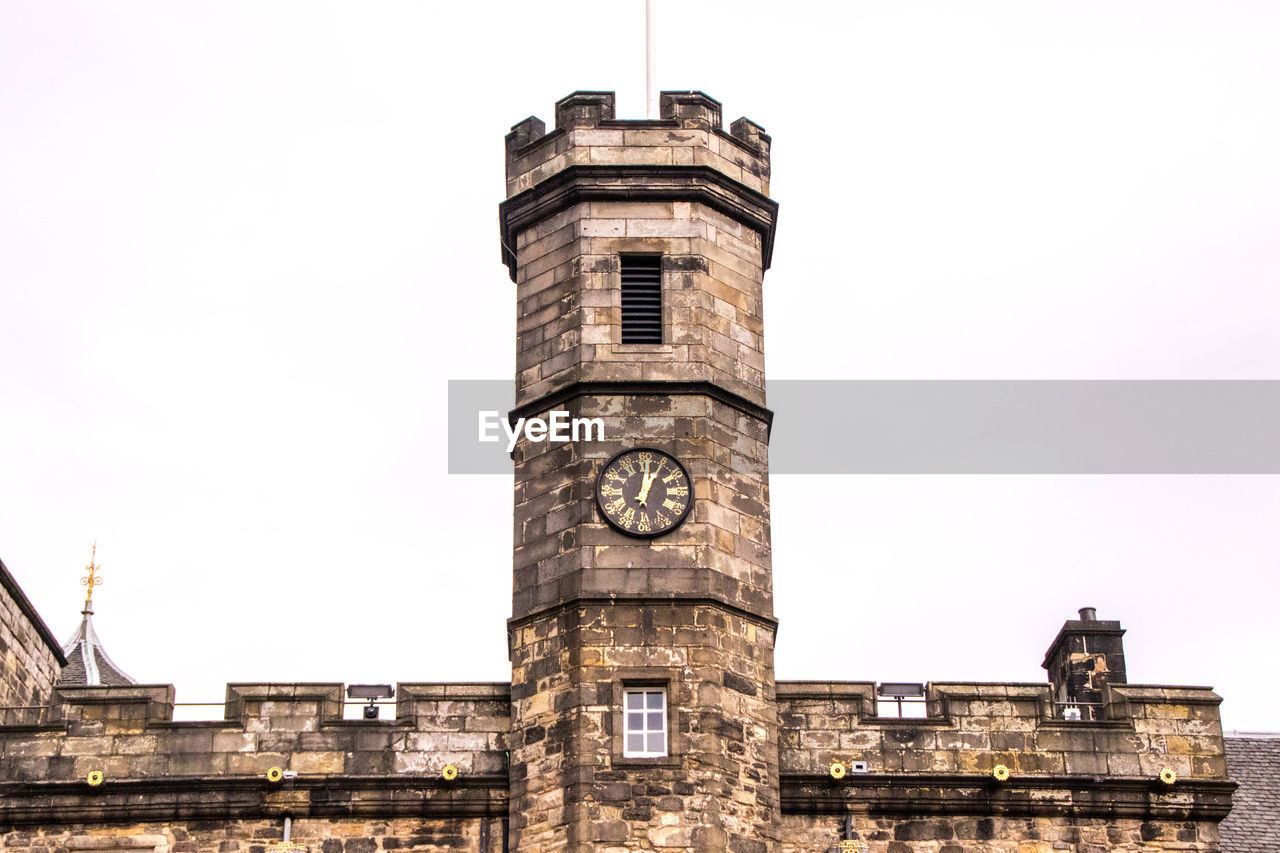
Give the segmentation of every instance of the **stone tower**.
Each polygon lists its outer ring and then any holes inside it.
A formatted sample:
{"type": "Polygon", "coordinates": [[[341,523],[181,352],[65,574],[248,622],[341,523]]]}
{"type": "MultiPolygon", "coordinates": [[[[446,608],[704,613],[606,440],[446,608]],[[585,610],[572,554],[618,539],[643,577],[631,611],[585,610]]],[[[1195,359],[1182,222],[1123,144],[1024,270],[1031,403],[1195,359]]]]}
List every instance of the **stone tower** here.
{"type": "Polygon", "coordinates": [[[699,92],[663,92],[660,120],[615,120],[613,92],[577,92],[558,102],[552,132],[534,117],[517,124],[506,138],[507,196],[499,212],[503,255],[518,289],[517,406],[512,416],[545,417],[552,409],[604,422],[604,440],[556,443],[522,440],[515,450],[514,593],[509,635],[512,681],[511,797],[512,849],[521,851],[650,849],[748,852],[772,850],[779,816],[767,451],[771,414],[765,407],[761,281],[770,261],[777,207],[768,197],[770,138],[745,118],[722,130],[721,104],[699,92]],[[638,538],[607,522],[596,481],[611,458],[629,448],[650,448],[682,464],[692,484],[684,523],[657,538],[638,538]],[[623,301],[623,280],[632,268],[649,271],[651,286],[640,309],[623,301]],[[641,323],[643,343],[623,328],[641,323]],[[645,728],[656,740],[630,739],[645,728]]]}

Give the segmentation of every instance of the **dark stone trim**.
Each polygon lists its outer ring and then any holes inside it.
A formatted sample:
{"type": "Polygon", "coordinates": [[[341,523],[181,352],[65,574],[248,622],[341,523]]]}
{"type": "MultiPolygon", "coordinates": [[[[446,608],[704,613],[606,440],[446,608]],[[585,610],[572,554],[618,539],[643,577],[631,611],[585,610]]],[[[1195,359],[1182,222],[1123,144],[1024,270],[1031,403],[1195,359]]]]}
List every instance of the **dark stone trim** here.
{"type": "Polygon", "coordinates": [[[62,651],[61,646],[55,639],[39,614],[16,581],[13,577],[5,564],[0,559],[0,583],[32,624],[46,645],[54,654],[56,659],[61,667],[67,666],[68,662],[62,651]]]}
{"type": "Polygon", "coordinates": [[[712,167],[703,166],[633,165],[571,165],[534,186],[501,203],[499,210],[502,259],[509,269],[512,281],[516,280],[517,270],[515,248],[517,233],[582,201],[693,201],[703,203],[757,231],[762,237],[762,266],[765,271],[770,267],[779,205],[767,196],[735,181],[712,167]]]}
{"type": "Polygon", "coordinates": [[[297,818],[498,817],[507,817],[509,778],[504,774],[461,776],[452,783],[435,776],[325,776],[303,777],[275,786],[260,777],[174,777],[140,780],[109,780],[99,788],[90,788],[84,781],[7,783],[0,785],[0,825],[147,822],[189,819],[252,820],[287,815],[297,818]]]}
{"type": "Polygon", "coordinates": [[[516,407],[508,413],[508,422],[513,427],[518,419],[551,410],[581,396],[705,396],[731,407],[743,414],[763,422],[770,431],[775,412],[709,381],[577,381],[516,407]]]}
{"type": "MultiPolygon", "coordinates": [[[[678,131],[686,129],[678,119],[604,119],[594,126],[603,129],[634,130],[654,129],[678,131]]],[[[548,142],[565,135],[572,129],[588,129],[590,128],[555,128],[531,139],[526,143],[513,148],[508,155],[508,162],[520,159],[548,142]]],[[[758,145],[725,131],[722,127],[713,127],[708,131],[718,138],[729,142],[750,155],[768,162],[768,153],[758,145]]],[[[771,140],[768,134],[762,134],[765,138],[771,140]]],[[[537,118],[530,116],[525,122],[537,118]]],[[[520,127],[524,121],[513,127],[520,127]]]]}
{"type": "Polygon", "coordinates": [[[1002,784],[988,776],[933,774],[871,774],[847,776],[840,780],[817,774],[784,774],[781,779],[781,809],[786,814],[834,814],[861,813],[887,817],[916,818],[927,815],[947,815],[1023,817],[1058,816],[1079,817],[1219,821],[1229,813],[1236,782],[1180,779],[1170,790],[1154,779],[1093,777],[1076,775],[1018,776],[1002,784]],[[1050,792],[1066,796],[1048,797],[1050,792]]]}
{"type": "Polygon", "coordinates": [[[634,596],[620,594],[606,598],[594,597],[582,597],[534,609],[518,617],[513,616],[507,620],[509,632],[534,620],[577,607],[617,606],[651,606],[660,607],[683,606],[714,606],[777,632],[778,623],[775,618],[760,615],[715,598],[705,596],[683,597],[673,593],[670,597],[634,596]]]}

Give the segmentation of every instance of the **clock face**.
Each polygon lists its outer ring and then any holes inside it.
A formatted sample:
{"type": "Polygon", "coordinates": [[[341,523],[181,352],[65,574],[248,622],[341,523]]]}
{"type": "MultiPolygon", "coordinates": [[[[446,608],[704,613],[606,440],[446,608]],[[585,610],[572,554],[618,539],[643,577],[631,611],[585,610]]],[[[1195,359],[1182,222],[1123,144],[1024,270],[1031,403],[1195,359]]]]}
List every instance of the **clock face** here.
{"type": "Polygon", "coordinates": [[[602,469],[596,481],[596,499],[601,512],[607,521],[619,531],[635,537],[650,538],[670,532],[684,520],[692,503],[692,485],[688,472],[681,463],[669,454],[650,448],[632,448],[616,455],[602,469]]]}

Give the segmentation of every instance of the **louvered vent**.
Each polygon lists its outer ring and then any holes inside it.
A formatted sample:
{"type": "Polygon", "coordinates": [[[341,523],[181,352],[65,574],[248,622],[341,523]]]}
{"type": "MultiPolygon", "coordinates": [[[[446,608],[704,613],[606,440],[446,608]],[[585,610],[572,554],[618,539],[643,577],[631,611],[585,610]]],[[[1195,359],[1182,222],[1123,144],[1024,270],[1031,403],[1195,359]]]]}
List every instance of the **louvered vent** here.
{"type": "Polygon", "coordinates": [[[621,336],[622,343],[662,344],[661,256],[655,255],[621,256],[621,295],[622,299],[621,336]]]}

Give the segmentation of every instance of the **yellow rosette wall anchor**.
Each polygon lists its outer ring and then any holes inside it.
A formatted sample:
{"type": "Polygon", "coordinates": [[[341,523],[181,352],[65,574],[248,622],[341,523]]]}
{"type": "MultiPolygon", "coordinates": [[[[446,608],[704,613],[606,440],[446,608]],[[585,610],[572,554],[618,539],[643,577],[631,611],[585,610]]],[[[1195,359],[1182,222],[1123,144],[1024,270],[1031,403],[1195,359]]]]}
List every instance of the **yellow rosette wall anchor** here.
{"type": "Polygon", "coordinates": [[[99,770],[93,770],[88,773],[86,779],[87,784],[94,787],[102,785],[104,781],[105,777],[103,772],[99,770]]]}
{"type": "Polygon", "coordinates": [[[284,771],[279,767],[271,767],[266,773],[266,778],[268,782],[275,784],[282,782],[284,778],[284,771]]]}
{"type": "Polygon", "coordinates": [[[459,773],[458,768],[451,764],[444,766],[441,772],[442,778],[446,781],[452,781],[456,779],[459,773]]]}
{"type": "Polygon", "coordinates": [[[846,766],[841,762],[837,761],[831,763],[829,770],[830,776],[834,779],[842,779],[846,774],[846,766]]]}
{"type": "Polygon", "coordinates": [[[1177,774],[1172,768],[1163,768],[1159,774],[1159,780],[1163,785],[1172,786],[1177,780],[1177,774]]]}
{"type": "Polygon", "coordinates": [[[1008,780],[1011,774],[1009,768],[1002,764],[998,764],[993,768],[992,775],[997,782],[1004,782],[1008,780]]]}

